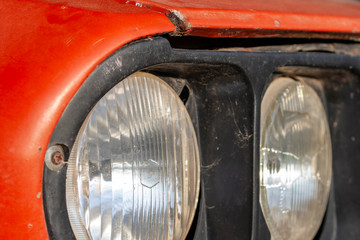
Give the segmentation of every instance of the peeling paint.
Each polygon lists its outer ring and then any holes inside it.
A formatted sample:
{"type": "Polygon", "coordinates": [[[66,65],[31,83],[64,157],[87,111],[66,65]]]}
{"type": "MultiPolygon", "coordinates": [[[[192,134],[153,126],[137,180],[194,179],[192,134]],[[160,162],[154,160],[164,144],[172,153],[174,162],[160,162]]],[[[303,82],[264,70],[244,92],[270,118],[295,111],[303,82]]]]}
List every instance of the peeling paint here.
{"type": "Polygon", "coordinates": [[[169,14],[167,14],[167,16],[172,23],[173,23],[176,28],[176,32],[172,34],[177,35],[182,35],[188,33],[191,29],[192,28],[190,22],[188,21],[187,20],[185,15],[176,10],[171,10],[169,14]]]}
{"type": "Polygon", "coordinates": [[[276,27],[280,27],[280,22],[277,20],[275,20],[274,23],[276,27]]]}
{"type": "Polygon", "coordinates": [[[136,1],[135,6],[142,7],[143,7],[142,3],[137,2],[136,1]]]}

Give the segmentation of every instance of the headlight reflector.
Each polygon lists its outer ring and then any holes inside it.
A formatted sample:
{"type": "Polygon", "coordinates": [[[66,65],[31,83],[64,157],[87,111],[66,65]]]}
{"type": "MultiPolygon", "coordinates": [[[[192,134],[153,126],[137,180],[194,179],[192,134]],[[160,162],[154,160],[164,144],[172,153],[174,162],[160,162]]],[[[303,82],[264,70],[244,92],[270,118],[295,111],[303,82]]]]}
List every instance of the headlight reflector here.
{"type": "Polygon", "coordinates": [[[331,180],[332,166],[332,152],[329,128],[325,111],[322,103],[316,92],[307,84],[295,81],[289,78],[279,78],[272,83],[267,90],[262,101],[261,120],[260,161],[260,202],[265,218],[273,239],[313,239],[322,221],[327,204],[331,180]]]}
{"type": "Polygon", "coordinates": [[[67,170],[66,191],[67,208],[72,229],[78,239],[184,239],[191,224],[197,203],[199,188],[199,174],[200,168],[198,148],[194,129],[185,107],[174,91],[165,83],[155,76],[147,73],[136,73],[123,80],[107,93],[94,107],[81,127],[71,153],[67,170]]]}

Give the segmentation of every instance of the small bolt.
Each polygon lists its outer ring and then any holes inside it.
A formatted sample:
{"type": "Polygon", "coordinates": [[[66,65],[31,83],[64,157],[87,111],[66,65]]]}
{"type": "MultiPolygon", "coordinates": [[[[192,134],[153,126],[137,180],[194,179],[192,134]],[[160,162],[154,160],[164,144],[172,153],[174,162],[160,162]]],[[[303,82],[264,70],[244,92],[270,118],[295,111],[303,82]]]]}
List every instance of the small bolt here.
{"type": "Polygon", "coordinates": [[[52,153],[51,160],[53,164],[58,165],[62,163],[64,159],[64,158],[63,154],[59,151],[54,151],[56,152],[52,153]]]}
{"type": "Polygon", "coordinates": [[[47,149],[45,156],[45,161],[46,165],[50,170],[54,171],[58,171],[64,166],[65,162],[65,157],[63,147],[60,145],[53,145],[47,149]]]}

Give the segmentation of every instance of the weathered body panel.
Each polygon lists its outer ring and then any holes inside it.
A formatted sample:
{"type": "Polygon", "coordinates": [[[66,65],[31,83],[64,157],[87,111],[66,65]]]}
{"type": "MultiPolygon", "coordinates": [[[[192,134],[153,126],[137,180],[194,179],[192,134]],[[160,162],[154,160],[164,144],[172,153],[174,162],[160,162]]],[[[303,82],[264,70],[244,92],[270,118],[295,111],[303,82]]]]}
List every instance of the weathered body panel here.
{"type": "Polygon", "coordinates": [[[0,6],[0,112],[1,137],[0,192],[0,223],[0,239],[47,239],[47,234],[41,194],[42,186],[43,161],[48,142],[53,130],[65,107],[79,87],[93,69],[105,58],[121,46],[133,40],[150,35],[166,32],[173,31],[174,27],[164,15],[147,10],[128,5],[119,5],[110,12],[104,12],[73,8],[58,4],[54,4],[32,1],[1,1],[0,6]]]}

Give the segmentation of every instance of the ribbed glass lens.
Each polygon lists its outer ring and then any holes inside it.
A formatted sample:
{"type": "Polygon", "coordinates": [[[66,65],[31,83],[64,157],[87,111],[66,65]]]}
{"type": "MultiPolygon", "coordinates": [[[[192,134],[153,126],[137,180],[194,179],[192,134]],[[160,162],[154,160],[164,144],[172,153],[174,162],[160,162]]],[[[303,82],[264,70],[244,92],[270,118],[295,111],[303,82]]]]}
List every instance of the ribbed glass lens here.
{"type": "Polygon", "coordinates": [[[332,166],[332,153],[329,129],[327,118],[322,102],[315,91],[307,84],[287,78],[281,78],[274,81],[268,88],[262,101],[261,120],[260,167],[260,202],[265,218],[273,239],[313,239],[318,230],[323,218],[327,205],[331,180],[332,166]]]}
{"type": "Polygon", "coordinates": [[[191,225],[197,203],[199,188],[199,160],[198,147],[193,126],[185,107],[180,99],[168,85],[153,75],[145,73],[136,73],[123,80],[112,89],[97,103],[88,116],[79,132],[71,153],[67,172],[66,193],[67,207],[71,224],[77,239],[184,239],[191,225]]]}

